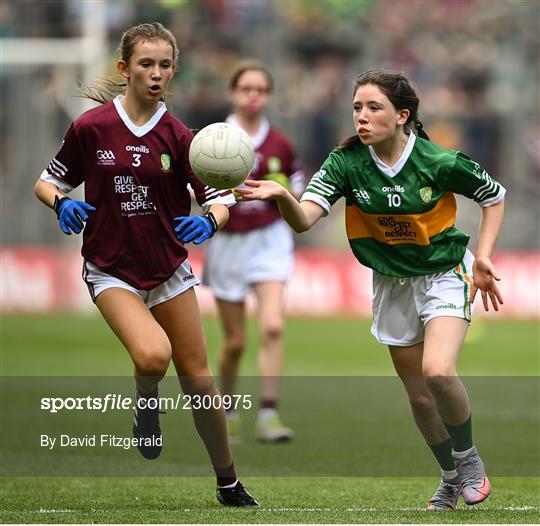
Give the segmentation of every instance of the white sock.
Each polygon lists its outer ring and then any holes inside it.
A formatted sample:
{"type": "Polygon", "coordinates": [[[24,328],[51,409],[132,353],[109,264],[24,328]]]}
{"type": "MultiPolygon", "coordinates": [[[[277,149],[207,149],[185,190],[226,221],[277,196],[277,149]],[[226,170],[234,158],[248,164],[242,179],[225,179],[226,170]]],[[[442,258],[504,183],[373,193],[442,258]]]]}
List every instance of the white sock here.
{"type": "Polygon", "coordinates": [[[218,486],[218,488],[222,489],[235,488],[238,482],[238,478],[234,483],[229,485],[223,486],[218,486]]]}
{"type": "Polygon", "coordinates": [[[448,482],[453,481],[458,477],[458,473],[455,469],[449,471],[441,469],[441,472],[443,481],[448,482]]]}
{"type": "Polygon", "coordinates": [[[452,451],[452,456],[455,458],[462,459],[468,456],[472,453],[475,448],[474,445],[472,447],[465,451],[460,451],[460,452],[453,450],[452,451]]]}
{"type": "Polygon", "coordinates": [[[278,416],[278,413],[276,409],[270,408],[263,408],[259,410],[258,415],[258,419],[261,420],[266,420],[273,417],[278,416]]]}

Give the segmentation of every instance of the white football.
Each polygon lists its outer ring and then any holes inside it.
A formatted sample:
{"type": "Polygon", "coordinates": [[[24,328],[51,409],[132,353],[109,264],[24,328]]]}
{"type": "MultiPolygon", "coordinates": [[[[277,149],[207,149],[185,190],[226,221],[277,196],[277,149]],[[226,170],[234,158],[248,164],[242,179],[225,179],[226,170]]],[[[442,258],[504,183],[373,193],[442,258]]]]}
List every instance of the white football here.
{"type": "Polygon", "coordinates": [[[228,123],[219,122],[211,124],[202,129],[195,135],[189,150],[189,162],[194,173],[205,185],[219,189],[233,188],[241,184],[251,172],[254,166],[255,154],[252,142],[248,135],[240,128],[228,123]]]}

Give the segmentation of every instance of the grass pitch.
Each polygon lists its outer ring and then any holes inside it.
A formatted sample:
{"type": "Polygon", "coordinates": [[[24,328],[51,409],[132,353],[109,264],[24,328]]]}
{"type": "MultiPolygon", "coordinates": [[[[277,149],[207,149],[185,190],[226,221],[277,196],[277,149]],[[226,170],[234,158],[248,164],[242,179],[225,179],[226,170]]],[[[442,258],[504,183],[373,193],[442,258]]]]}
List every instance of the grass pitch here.
{"type": "MultiPolygon", "coordinates": [[[[3,477],[1,496],[1,522],[6,523],[379,523],[540,523],[540,485],[538,477],[491,477],[494,493],[483,505],[468,508],[462,503],[455,513],[429,513],[424,506],[438,484],[435,465],[432,477],[242,477],[243,482],[262,503],[261,510],[234,510],[223,508],[215,499],[213,478],[202,477],[3,477]]],[[[9,316],[2,316],[1,366],[4,376],[130,375],[131,365],[128,356],[101,318],[94,316],[9,316]]],[[[286,339],[287,353],[286,376],[390,376],[394,374],[388,352],[371,337],[368,322],[354,319],[316,320],[288,320],[286,339]]],[[[474,322],[460,359],[460,374],[494,376],[539,376],[539,331],[537,322],[474,322]]],[[[214,318],[205,320],[210,360],[214,370],[219,342],[219,326],[214,318]]],[[[249,350],[243,363],[242,375],[256,375],[256,328],[251,323],[249,333],[249,350]]],[[[492,417],[500,427],[511,415],[494,409],[492,417]]],[[[261,459],[270,456],[267,449],[275,446],[252,446],[253,450],[260,448],[261,459]]],[[[178,445],[178,457],[182,458],[182,446],[178,445]]],[[[538,437],[537,425],[531,435],[538,437]]],[[[530,447],[538,449],[538,443],[532,442],[530,447]]],[[[238,469],[242,476],[242,463],[238,462],[238,469]]],[[[181,475],[181,460],[177,466],[181,475]]]]}
{"type": "Polygon", "coordinates": [[[298,523],[506,523],[536,523],[540,520],[538,496],[540,489],[537,479],[496,478],[492,480],[495,492],[484,504],[468,508],[461,502],[456,512],[428,512],[426,502],[438,483],[436,478],[341,478],[299,478],[245,479],[246,486],[261,500],[261,509],[233,509],[221,507],[213,495],[214,480],[206,478],[115,478],[15,479],[5,485],[2,496],[3,522],[30,523],[298,523]]]}
{"type": "MultiPolygon", "coordinates": [[[[128,354],[99,315],[78,316],[65,314],[61,315],[25,316],[3,315],[0,364],[4,375],[37,376],[85,375],[90,376],[118,376],[131,374],[132,366],[128,354]]],[[[370,335],[370,321],[352,318],[331,319],[289,319],[286,326],[285,341],[286,353],[285,374],[292,376],[318,375],[323,376],[338,376],[395,375],[387,348],[379,343],[370,335]]],[[[459,371],[462,375],[496,376],[540,375],[540,327],[537,321],[474,320],[460,356],[459,371]]],[[[217,355],[220,338],[220,328],[216,318],[206,318],[205,323],[209,360],[215,375],[217,368],[217,355]]],[[[258,375],[256,361],[257,336],[255,324],[250,322],[248,333],[248,349],[242,363],[241,375],[250,376],[258,375]]],[[[168,374],[175,374],[172,366],[168,374]]]]}

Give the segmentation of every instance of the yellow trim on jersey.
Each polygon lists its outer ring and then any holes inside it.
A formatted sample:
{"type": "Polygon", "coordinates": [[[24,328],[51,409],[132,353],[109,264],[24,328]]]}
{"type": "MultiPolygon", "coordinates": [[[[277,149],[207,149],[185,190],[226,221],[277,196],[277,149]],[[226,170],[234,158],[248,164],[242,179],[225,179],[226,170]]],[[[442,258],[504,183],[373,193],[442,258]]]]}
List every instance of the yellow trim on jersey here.
{"type": "Polygon", "coordinates": [[[435,207],[428,212],[417,214],[367,214],[355,205],[347,205],[346,210],[346,226],[348,239],[371,238],[389,245],[402,244],[406,243],[420,245],[429,245],[432,237],[453,226],[455,222],[457,208],[454,193],[447,192],[439,201],[435,207]]]}

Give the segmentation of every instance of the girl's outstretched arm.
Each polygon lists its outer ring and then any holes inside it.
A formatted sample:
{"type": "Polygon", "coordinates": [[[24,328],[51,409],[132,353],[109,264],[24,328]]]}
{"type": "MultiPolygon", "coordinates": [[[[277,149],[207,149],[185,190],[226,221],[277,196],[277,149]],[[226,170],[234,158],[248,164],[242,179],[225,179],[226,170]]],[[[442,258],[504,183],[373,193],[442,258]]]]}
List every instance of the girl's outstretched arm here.
{"type": "Polygon", "coordinates": [[[261,200],[274,200],[277,202],[281,215],[290,226],[297,232],[303,232],[309,230],[325,213],[324,209],[313,201],[298,202],[296,198],[286,189],[281,185],[273,181],[256,181],[248,180],[244,182],[245,187],[238,188],[234,191],[236,196],[239,201],[261,200]]]}

